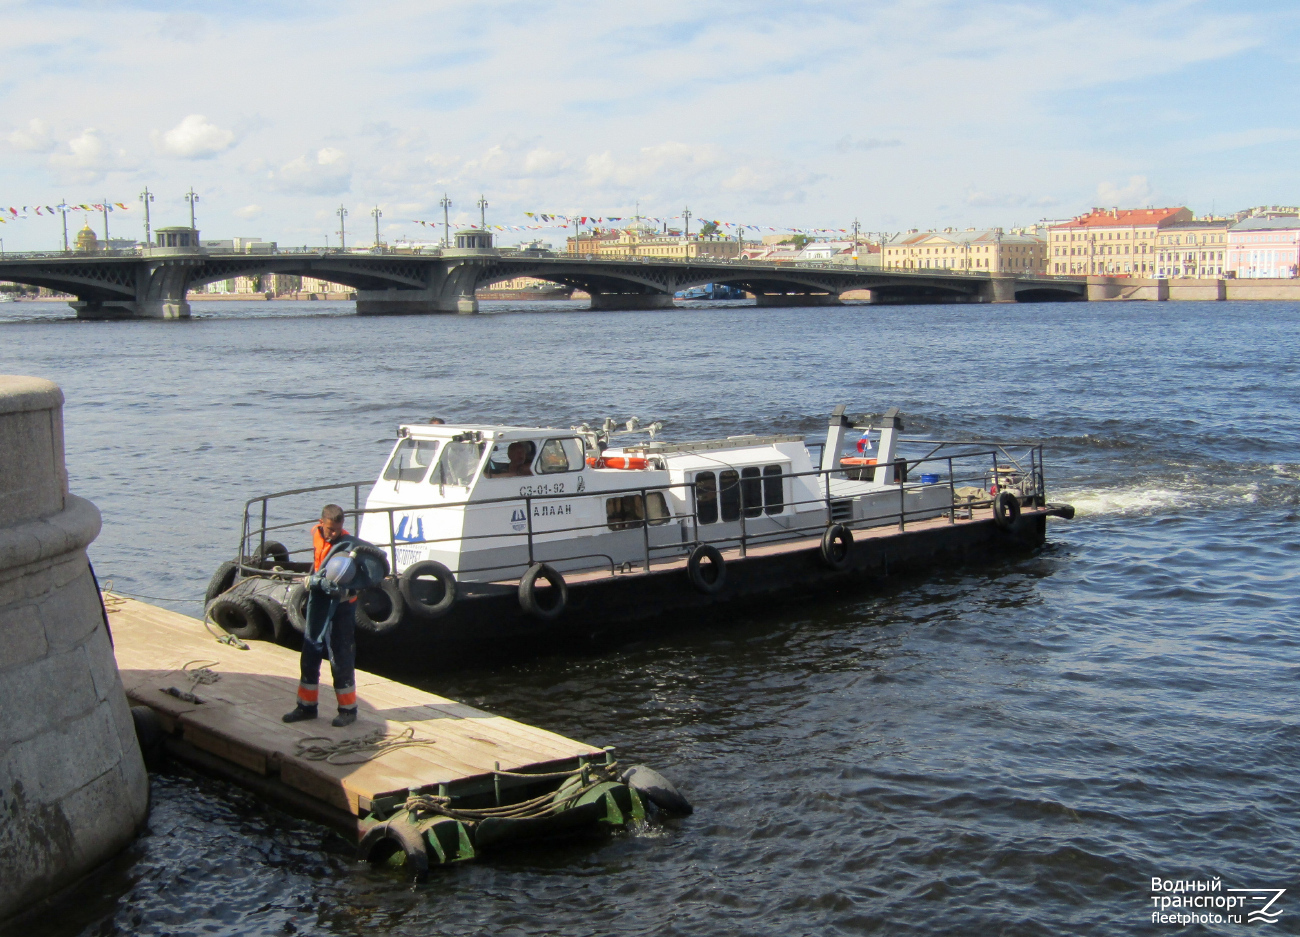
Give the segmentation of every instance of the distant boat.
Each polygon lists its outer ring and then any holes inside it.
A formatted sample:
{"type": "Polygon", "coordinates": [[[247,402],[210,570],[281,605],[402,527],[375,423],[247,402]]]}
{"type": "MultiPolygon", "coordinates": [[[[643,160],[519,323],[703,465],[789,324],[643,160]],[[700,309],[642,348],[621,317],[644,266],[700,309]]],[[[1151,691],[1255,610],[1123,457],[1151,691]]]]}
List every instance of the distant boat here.
{"type": "Polygon", "coordinates": [[[677,292],[674,298],[688,300],[729,300],[746,299],[745,291],[737,287],[721,284],[708,284],[677,292]]]}

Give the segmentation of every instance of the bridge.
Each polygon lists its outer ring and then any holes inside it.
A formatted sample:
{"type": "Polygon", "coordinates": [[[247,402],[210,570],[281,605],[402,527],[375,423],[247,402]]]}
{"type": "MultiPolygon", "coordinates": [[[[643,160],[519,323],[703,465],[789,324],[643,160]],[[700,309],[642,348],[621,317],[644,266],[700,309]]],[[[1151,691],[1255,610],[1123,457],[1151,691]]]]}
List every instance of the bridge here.
{"type": "Polygon", "coordinates": [[[588,292],[592,309],[627,310],[671,307],[675,292],[710,283],[732,285],[754,295],[759,306],[834,305],[845,292],[868,290],[871,303],[1003,302],[1087,299],[1088,285],[1084,279],[1038,275],[994,275],[946,270],[890,270],[834,264],[642,257],[607,258],[540,251],[490,248],[456,248],[419,252],[351,252],[311,249],[251,253],[185,248],[147,248],[132,251],[6,255],[0,262],[0,280],[42,287],[76,296],[70,304],[79,318],[185,318],[191,314],[186,292],[212,282],[244,276],[279,274],[317,278],[355,290],[358,315],[478,312],[475,291],[509,279],[531,276],[588,292]]]}

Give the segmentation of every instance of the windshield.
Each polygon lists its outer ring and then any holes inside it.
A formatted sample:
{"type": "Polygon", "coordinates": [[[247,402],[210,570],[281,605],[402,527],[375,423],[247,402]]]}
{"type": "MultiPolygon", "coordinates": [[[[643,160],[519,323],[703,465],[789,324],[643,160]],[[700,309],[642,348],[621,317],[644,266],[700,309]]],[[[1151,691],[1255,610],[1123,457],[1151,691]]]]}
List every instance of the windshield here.
{"type": "Polygon", "coordinates": [[[382,476],[384,480],[398,482],[421,482],[436,457],[440,443],[436,440],[419,440],[408,438],[401,442],[391,458],[382,476]]]}
{"type": "Polygon", "coordinates": [[[430,477],[430,483],[463,487],[470,487],[486,444],[467,441],[451,441],[445,446],[436,471],[430,477]]]}

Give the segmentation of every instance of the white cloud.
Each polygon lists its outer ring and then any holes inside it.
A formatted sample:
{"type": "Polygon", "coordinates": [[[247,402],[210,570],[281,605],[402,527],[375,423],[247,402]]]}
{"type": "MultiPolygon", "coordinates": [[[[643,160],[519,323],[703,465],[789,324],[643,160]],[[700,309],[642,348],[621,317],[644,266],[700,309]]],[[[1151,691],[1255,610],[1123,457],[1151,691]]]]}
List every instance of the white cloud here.
{"type": "Polygon", "coordinates": [[[231,131],[220,128],[209,122],[204,115],[193,114],[185,117],[176,127],[163,133],[154,130],[150,136],[154,147],[160,154],[187,159],[201,159],[211,157],[229,148],[235,141],[235,134],[231,131]]]}
{"type": "Polygon", "coordinates": [[[48,152],[54,149],[56,144],[45,121],[38,118],[32,118],[25,129],[18,129],[10,133],[7,137],[9,144],[17,149],[29,152],[42,153],[48,152]]]}
{"type": "Polygon", "coordinates": [[[262,206],[255,204],[251,204],[235,210],[234,214],[238,217],[245,219],[252,219],[260,216],[263,212],[262,206]]]}
{"type": "Polygon", "coordinates": [[[333,195],[347,192],[351,185],[352,172],[350,160],[345,152],[335,147],[325,147],[317,151],[314,157],[300,156],[283,165],[279,170],[270,172],[271,181],[274,187],[285,193],[311,195],[333,195]]]}
{"type": "Polygon", "coordinates": [[[1129,178],[1128,185],[1121,187],[1105,180],[1097,185],[1097,194],[1102,206],[1139,207],[1148,204],[1154,195],[1146,176],[1134,175],[1129,178]]]}
{"type": "Polygon", "coordinates": [[[1024,208],[1028,207],[1037,208],[1048,208],[1057,204],[1058,200],[1050,196],[1035,196],[1022,194],[1000,193],[990,193],[978,191],[971,191],[966,196],[964,200],[967,205],[975,207],[1024,208]]]}
{"type": "Polygon", "coordinates": [[[89,128],[66,143],[66,148],[50,154],[48,163],[62,182],[87,184],[101,181],[108,172],[133,169],[136,165],[125,150],[113,148],[99,129],[89,128]]]}

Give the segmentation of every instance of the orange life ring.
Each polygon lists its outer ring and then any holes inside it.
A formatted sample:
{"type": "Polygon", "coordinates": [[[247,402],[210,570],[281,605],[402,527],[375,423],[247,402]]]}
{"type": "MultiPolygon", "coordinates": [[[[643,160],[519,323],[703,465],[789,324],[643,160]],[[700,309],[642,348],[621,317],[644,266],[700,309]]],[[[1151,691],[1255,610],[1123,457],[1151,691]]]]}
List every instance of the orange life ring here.
{"type": "Polygon", "coordinates": [[[588,464],[598,468],[622,469],[627,470],[645,470],[649,468],[649,459],[642,457],[622,456],[614,455],[612,456],[605,456],[598,459],[588,459],[588,464]]]}
{"type": "Polygon", "coordinates": [[[858,467],[863,466],[875,466],[878,461],[874,458],[848,457],[844,457],[840,460],[842,465],[858,467]]]}

